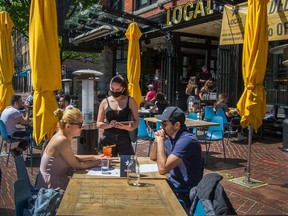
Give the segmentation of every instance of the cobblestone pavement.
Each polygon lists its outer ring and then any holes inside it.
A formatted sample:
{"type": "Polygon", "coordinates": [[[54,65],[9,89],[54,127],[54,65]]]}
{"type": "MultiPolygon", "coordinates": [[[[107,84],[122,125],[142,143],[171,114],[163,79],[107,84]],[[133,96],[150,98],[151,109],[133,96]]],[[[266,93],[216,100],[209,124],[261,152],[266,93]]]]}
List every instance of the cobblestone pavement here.
{"type": "MultiPolygon", "coordinates": [[[[268,183],[267,186],[251,189],[242,186],[228,181],[231,178],[241,177],[246,175],[244,171],[246,164],[248,146],[247,142],[237,142],[232,139],[230,143],[226,145],[226,152],[227,162],[224,164],[222,145],[217,142],[211,145],[210,155],[207,167],[205,169],[205,173],[216,172],[225,176],[221,182],[233,205],[236,211],[240,215],[284,215],[288,214],[288,153],[281,151],[282,144],[281,142],[282,138],[264,136],[263,139],[255,137],[252,145],[251,164],[251,178],[268,183]]],[[[1,187],[0,210],[0,215],[14,215],[13,190],[12,185],[16,178],[15,165],[12,156],[7,167],[5,165],[6,157],[1,155],[0,159],[2,172],[3,174],[1,187]]],[[[31,173],[31,168],[27,160],[27,168],[32,182],[34,182],[37,173],[39,169],[39,164],[40,160],[39,149],[34,152],[39,155],[34,160],[33,176],[31,173]]],[[[137,156],[147,156],[148,140],[140,140],[137,151],[137,156]]],[[[73,145],[74,151],[77,147],[77,141],[73,145]]],[[[205,146],[203,142],[202,147],[205,154],[205,146]]]]}

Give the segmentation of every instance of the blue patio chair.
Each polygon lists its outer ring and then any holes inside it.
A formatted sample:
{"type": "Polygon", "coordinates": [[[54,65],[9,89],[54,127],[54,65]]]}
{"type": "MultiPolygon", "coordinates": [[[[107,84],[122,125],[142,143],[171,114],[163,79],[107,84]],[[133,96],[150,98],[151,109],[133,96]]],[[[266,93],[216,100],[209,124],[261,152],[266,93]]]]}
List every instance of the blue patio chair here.
{"type": "Polygon", "coordinates": [[[18,179],[26,179],[28,183],[32,194],[37,194],[39,190],[36,187],[38,178],[38,174],[35,179],[35,183],[34,186],[32,185],[28,174],[27,171],[25,162],[22,156],[20,155],[18,156],[16,156],[15,159],[16,170],[18,179]]]}
{"type": "Polygon", "coordinates": [[[216,115],[219,116],[221,116],[223,119],[223,123],[225,129],[226,127],[228,132],[227,139],[226,145],[227,144],[228,144],[231,137],[231,132],[233,128],[234,127],[239,126],[239,124],[235,124],[236,120],[240,121],[239,120],[239,117],[234,117],[230,119],[230,121],[227,120],[227,117],[223,109],[217,109],[216,111],[216,115]]]}
{"type": "Polygon", "coordinates": [[[154,139],[155,138],[154,133],[155,131],[160,130],[161,126],[161,122],[159,121],[156,122],[156,127],[154,131],[148,124],[147,127],[147,133],[149,138],[148,153],[148,158],[150,154],[150,150],[151,148],[152,142],[154,139]]]}
{"type": "Polygon", "coordinates": [[[148,136],[147,129],[146,131],[146,126],[145,122],[143,118],[139,118],[139,123],[137,137],[142,138],[147,138],[148,136]]]}
{"type": "MultiPolygon", "coordinates": [[[[195,120],[199,119],[198,118],[197,113],[190,112],[189,114],[188,112],[187,118],[195,120]]],[[[191,128],[191,132],[194,134],[197,134],[197,128],[195,127],[193,128],[191,128]]]]}
{"type": "Polygon", "coordinates": [[[215,115],[215,114],[213,106],[205,106],[204,113],[204,120],[209,121],[213,120],[212,119],[215,115]]]}
{"type": "Polygon", "coordinates": [[[6,166],[7,168],[10,156],[10,152],[12,144],[12,143],[19,142],[25,140],[24,138],[14,138],[12,134],[12,136],[8,136],[6,127],[3,121],[0,118],[0,128],[1,136],[2,140],[1,143],[0,151],[2,151],[2,149],[4,141],[9,145],[8,149],[6,162],[6,166]]]}
{"type": "Polygon", "coordinates": [[[222,142],[222,144],[224,155],[224,160],[226,163],[226,156],[224,142],[224,131],[223,118],[219,116],[214,116],[211,121],[212,122],[220,124],[217,126],[210,126],[207,131],[207,132],[202,135],[198,135],[197,137],[199,140],[203,140],[205,141],[206,149],[206,165],[207,165],[209,153],[211,142],[220,141],[222,142]]]}
{"type": "Polygon", "coordinates": [[[33,131],[33,127],[31,126],[26,126],[26,132],[29,142],[29,151],[30,161],[31,173],[33,176],[33,160],[34,156],[33,153],[33,149],[36,149],[41,150],[41,156],[43,152],[42,146],[43,148],[42,144],[38,146],[35,145],[35,142],[32,136],[33,131]]]}
{"type": "Polygon", "coordinates": [[[32,196],[27,180],[28,179],[19,178],[21,179],[15,180],[17,181],[13,184],[14,194],[14,201],[16,214],[14,215],[19,216],[23,216],[24,214],[24,209],[28,207],[28,201],[32,196]]]}
{"type": "Polygon", "coordinates": [[[147,129],[146,131],[146,126],[145,122],[143,118],[139,118],[139,123],[137,133],[137,139],[135,143],[135,150],[134,148],[135,154],[136,154],[138,146],[139,143],[138,138],[148,138],[147,129]]]}

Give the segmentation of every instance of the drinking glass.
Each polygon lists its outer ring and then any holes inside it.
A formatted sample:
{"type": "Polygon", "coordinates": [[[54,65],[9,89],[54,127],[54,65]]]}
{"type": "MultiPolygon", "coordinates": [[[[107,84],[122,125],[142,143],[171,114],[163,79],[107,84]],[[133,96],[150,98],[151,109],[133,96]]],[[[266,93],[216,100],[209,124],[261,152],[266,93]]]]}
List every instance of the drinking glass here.
{"type": "Polygon", "coordinates": [[[104,174],[108,174],[109,172],[109,160],[106,158],[102,158],[101,161],[101,173],[104,174]]]}

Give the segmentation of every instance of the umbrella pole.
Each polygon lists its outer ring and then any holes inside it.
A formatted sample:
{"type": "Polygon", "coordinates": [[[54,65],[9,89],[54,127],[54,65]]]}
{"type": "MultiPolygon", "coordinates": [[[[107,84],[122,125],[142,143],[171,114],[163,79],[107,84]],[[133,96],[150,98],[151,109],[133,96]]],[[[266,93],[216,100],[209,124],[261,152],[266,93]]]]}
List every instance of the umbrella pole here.
{"type": "Polygon", "coordinates": [[[250,170],[251,172],[250,164],[251,152],[252,138],[253,134],[253,130],[251,126],[248,126],[249,135],[248,138],[248,155],[247,164],[245,170],[247,177],[247,183],[251,183],[251,179],[250,178],[251,175],[250,170]]]}

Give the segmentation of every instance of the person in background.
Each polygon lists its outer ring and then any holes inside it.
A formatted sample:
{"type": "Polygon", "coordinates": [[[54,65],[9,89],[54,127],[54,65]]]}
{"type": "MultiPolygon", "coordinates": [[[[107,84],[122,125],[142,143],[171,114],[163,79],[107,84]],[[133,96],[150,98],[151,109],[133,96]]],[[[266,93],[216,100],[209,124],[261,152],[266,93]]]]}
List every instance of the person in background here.
{"type": "Polygon", "coordinates": [[[199,80],[200,89],[201,88],[202,88],[206,82],[210,79],[212,79],[212,75],[205,65],[203,65],[201,69],[199,80]]]}
{"type": "Polygon", "coordinates": [[[228,122],[232,121],[231,122],[232,125],[237,126],[237,141],[241,141],[246,139],[246,138],[243,134],[243,130],[240,124],[240,117],[237,111],[238,110],[230,110],[230,109],[227,104],[228,96],[225,94],[219,94],[219,95],[214,106],[214,110],[221,109],[224,111],[228,122]]]}
{"type": "Polygon", "coordinates": [[[32,90],[29,96],[26,98],[25,103],[26,106],[33,106],[33,100],[34,90],[32,90]]]}
{"type": "Polygon", "coordinates": [[[203,87],[201,89],[199,94],[199,98],[202,100],[206,100],[208,99],[207,97],[212,91],[213,93],[214,88],[213,90],[213,83],[212,79],[208,79],[210,80],[207,80],[203,87]]]}
{"type": "Polygon", "coordinates": [[[232,120],[230,119],[236,116],[239,116],[237,111],[230,110],[227,104],[227,102],[228,96],[225,94],[219,94],[218,98],[217,99],[215,105],[214,103],[214,108],[215,110],[219,109],[223,109],[223,111],[224,111],[227,118],[227,122],[228,121],[232,120]]]}
{"type": "Polygon", "coordinates": [[[60,97],[58,103],[59,108],[64,109],[70,105],[70,100],[71,100],[69,95],[63,95],[61,96],[60,97]]]}
{"type": "Polygon", "coordinates": [[[22,152],[26,150],[29,144],[27,137],[26,138],[27,135],[25,130],[17,130],[17,129],[16,125],[19,123],[28,125],[30,123],[29,119],[30,113],[30,109],[27,107],[24,107],[24,103],[20,95],[13,95],[11,98],[10,102],[10,106],[6,107],[3,111],[1,115],[1,119],[5,125],[6,126],[7,134],[8,136],[19,139],[19,138],[23,139],[23,140],[19,142],[18,146],[15,148],[11,149],[11,153],[14,157],[22,154],[22,152]],[[18,110],[22,110],[25,108],[25,114],[20,114],[22,113],[18,110]]]}
{"type": "Polygon", "coordinates": [[[154,113],[157,109],[157,113],[159,114],[162,114],[165,109],[169,106],[169,102],[166,99],[164,94],[160,92],[159,91],[156,95],[155,100],[155,104],[150,110],[149,109],[150,113],[154,113]]]}
{"type": "Polygon", "coordinates": [[[196,76],[191,76],[188,82],[185,92],[189,96],[187,100],[188,113],[189,112],[196,112],[198,109],[200,101],[199,97],[199,93],[200,91],[197,83],[197,79],[196,76]]]}
{"type": "Polygon", "coordinates": [[[62,97],[64,93],[63,94],[63,90],[58,90],[56,94],[56,99],[58,103],[60,98],[61,97],[62,97]]]}
{"type": "Polygon", "coordinates": [[[148,92],[146,93],[145,100],[145,105],[148,109],[149,107],[150,106],[154,106],[155,99],[156,95],[156,92],[154,90],[154,85],[152,84],[150,84],[146,87],[148,88],[148,92]]]}
{"type": "Polygon", "coordinates": [[[58,120],[58,131],[53,136],[45,149],[41,159],[40,168],[40,173],[37,184],[37,188],[42,188],[40,187],[58,189],[61,191],[65,191],[69,181],[69,176],[68,178],[67,172],[69,168],[78,169],[85,169],[97,166],[101,163],[101,159],[104,155],[76,155],[74,154],[71,146],[71,142],[74,137],[80,136],[82,129],[83,119],[82,114],[79,109],[73,108],[64,110],[58,108],[54,113],[58,120]]]}
{"type": "Polygon", "coordinates": [[[134,151],[131,142],[128,131],[133,131],[138,127],[139,123],[138,107],[134,98],[129,96],[128,85],[125,79],[122,76],[118,75],[111,79],[110,84],[110,96],[102,100],[99,107],[97,122],[97,127],[104,130],[103,136],[100,139],[99,146],[116,145],[112,152],[113,156],[122,155],[133,155],[134,151]],[[134,120],[135,121],[128,121],[131,114],[134,120]]]}
{"type": "Polygon", "coordinates": [[[170,106],[165,109],[162,115],[156,115],[157,119],[161,120],[162,125],[160,130],[155,133],[155,141],[152,143],[150,155],[150,159],[157,162],[159,173],[163,175],[170,172],[170,177],[167,179],[172,189],[177,188],[184,188],[189,189],[197,185],[200,181],[203,175],[202,154],[201,146],[196,136],[189,132],[185,124],[185,113],[179,108],[170,106]]]}

